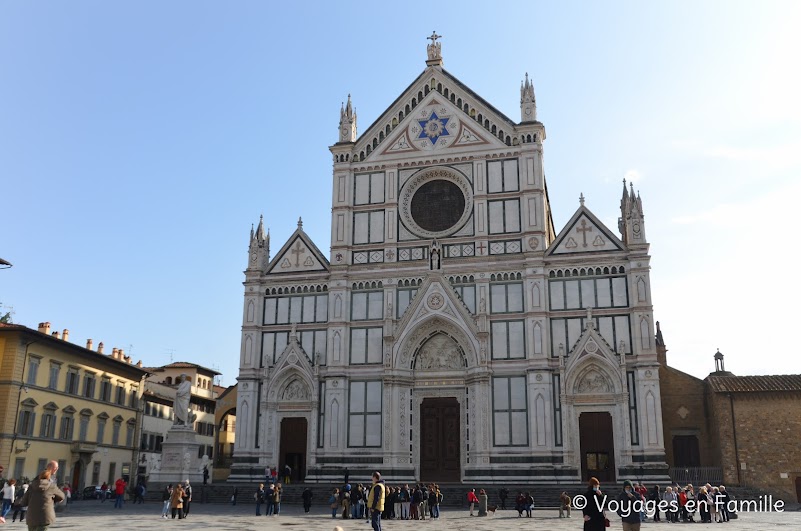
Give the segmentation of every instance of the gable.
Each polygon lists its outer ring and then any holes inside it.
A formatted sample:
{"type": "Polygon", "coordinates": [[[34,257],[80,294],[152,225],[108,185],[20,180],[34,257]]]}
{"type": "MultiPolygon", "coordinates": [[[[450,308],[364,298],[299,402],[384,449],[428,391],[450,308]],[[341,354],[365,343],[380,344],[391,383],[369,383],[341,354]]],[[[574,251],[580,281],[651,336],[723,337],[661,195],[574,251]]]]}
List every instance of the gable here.
{"type": "Polygon", "coordinates": [[[319,250],[299,228],[290,238],[278,252],[268,267],[267,272],[269,274],[307,272],[328,270],[328,263],[319,250]]]}
{"type": "Polygon", "coordinates": [[[449,73],[438,67],[428,67],[390,106],[358,139],[354,147],[354,160],[362,161],[377,152],[383,157],[445,148],[450,149],[469,146],[480,147],[510,146],[517,142],[514,122],[449,73]],[[445,109],[447,135],[435,135],[443,140],[430,143],[431,147],[425,146],[419,134],[425,133],[418,122],[431,119],[431,110],[437,110],[437,117],[442,118],[440,111],[445,109]],[[431,109],[424,108],[432,105],[432,99],[437,101],[431,109]],[[415,126],[419,129],[416,133],[411,131],[415,126]]]}
{"type": "Polygon", "coordinates": [[[459,151],[469,151],[475,149],[504,148],[506,145],[464,114],[460,109],[436,92],[432,92],[416,107],[373,153],[372,157],[379,156],[383,158],[413,154],[422,154],[440,150],[459,151]]]}
{"type": "Polygon", "coordinates": [[[595,252],[624,251],[625,247],[622,241],[618,238],[586,208],[582,205],[552,243],[547,254],[552,255],[558,255],[577,254],[595,252]]]}

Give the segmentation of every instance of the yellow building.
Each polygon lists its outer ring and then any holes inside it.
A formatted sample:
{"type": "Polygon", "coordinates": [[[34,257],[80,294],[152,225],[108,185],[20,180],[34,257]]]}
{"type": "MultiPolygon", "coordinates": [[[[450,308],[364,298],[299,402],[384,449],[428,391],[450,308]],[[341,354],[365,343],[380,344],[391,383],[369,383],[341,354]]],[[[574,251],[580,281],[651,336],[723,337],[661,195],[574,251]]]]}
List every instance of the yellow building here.
{"type": "Polygon", "coordinates": [[[119,477],[130,477],[133,463],[138,461],[137,430],[141,424],[140,401],[147,372],[139,364],[133,364],[123,350],[114,349],[110,355],[104,354],[102,342],[93,351],[91,338],[84,347],[69,342],[69,330],[50,332],[50,323],[40,323],[38,331],[19,325],[0,324],[0,465],[5,469],[2,475],[7,478],[32,478],[51,460],[59,461],[58,482],[69,483],[75,494],[83,491],[84,487],[114,481],[119,477]]]}

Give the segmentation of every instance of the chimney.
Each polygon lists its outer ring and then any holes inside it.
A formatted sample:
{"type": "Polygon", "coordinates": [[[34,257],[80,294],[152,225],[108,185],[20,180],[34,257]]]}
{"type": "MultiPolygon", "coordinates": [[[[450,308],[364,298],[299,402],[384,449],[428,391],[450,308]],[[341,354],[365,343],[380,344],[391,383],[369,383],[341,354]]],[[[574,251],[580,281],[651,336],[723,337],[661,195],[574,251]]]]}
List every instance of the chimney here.
{"type": "Polygon", "coordinates": [[[86,349],[91,350],[93,349],[93,340],[91,339],[87,339],[86,345],[86,349]]]}
{"type": "Polygon", "coordinates": [[[124,350],[122,349],[118,349],[118,357],[117,359],[121,361],[124,361],[125,356],[124,355],[124,350]]]}
{"type": "Polygon", "coordinates": [[[51,335],[53,337],[57,339],[59,339],[59,332],[57,331],[53,331],[51,335]]]}
{"type": "Polygon", "coordinates": [[[38,332],[42,333],[46,333],[45,330],[45,324],[44,322],[40,322],[38,325],[38,332]]]}
{"type": "Polygon", "coordinates": [[[111,357],[114,359],[117,359],[118,357],[118,348],[114,347],[112,351],[111,357]]]}
{"type": "Polygon", "coordinates": [[[136,364],[137,367],[141,368],[143,365],[141,360],[138,360],[136,364]]]}
{"type": "Polygon", "coordinates": [[[62,338],[64,341],[68,341],[69,335],[69,330],[64,328],[62,338]]]}
{"type": "Polygon", "coordinates": [[[39,331],[41,331],[45,334],[46,334],[50,335],[50,330],[51,326],[50,322],[44,322],[43,324],[42,322],[43,329],[39,331]]]}
{"type": "Polygon", "coordinates": [[[104,352],[104,346],[103,342],[99,342],[97,351],[99,354],[103,354],[104,352]]]}

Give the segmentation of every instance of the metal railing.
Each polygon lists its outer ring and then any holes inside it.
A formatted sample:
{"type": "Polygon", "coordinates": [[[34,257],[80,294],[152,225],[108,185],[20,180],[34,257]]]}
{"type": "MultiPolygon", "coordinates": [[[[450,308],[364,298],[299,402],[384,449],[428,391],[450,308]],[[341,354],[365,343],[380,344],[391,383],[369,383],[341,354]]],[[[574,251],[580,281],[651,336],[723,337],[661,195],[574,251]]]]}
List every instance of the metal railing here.
{"type": "Polygon", "coordinates": [[[689,484],[696,486],[703,485],[707,483],[714,485],[719,485],[723,483],[723,471],[721,467],[670,467],[669,474],[673,482],[683,486],[689,484]]]}

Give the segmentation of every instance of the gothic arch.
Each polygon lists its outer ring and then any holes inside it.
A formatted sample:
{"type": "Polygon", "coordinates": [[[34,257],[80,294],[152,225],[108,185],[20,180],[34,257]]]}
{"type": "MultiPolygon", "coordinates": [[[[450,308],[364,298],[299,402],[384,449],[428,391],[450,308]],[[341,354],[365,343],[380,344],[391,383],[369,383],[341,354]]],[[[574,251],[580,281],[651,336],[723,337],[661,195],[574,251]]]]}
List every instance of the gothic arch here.
{"type": "Polygon", "coordinates": [[[611,368],[606,360],[598,356],[592,355],[588,359],[583,360],[576,366],[572,370],[568,376],[566,383],[566,388],[570,394],[618,394],[623,392],[623,385],[619,373],[611,368]],[[606,390],[587,390],[581,388],[586,378],[595,382],[599,387],[602,382],[598,380],[598,376],[602,377],[607,385],[606,390]]]}
{"type": "Polygon", "coordinates": [[[435,335],[442,333],[454,340],[461,349],[467,368],[479,366],[479,359],[476,349],[476,344],[463,328],[441,314],[424,320],[418,323],[408,333],[401,337],[395,352],[393,367],[400,369],[412,370],[415,356],[422,345],[435,335]]]}
{"type": "Polygon", "coordinates": [[[272,391],[268,399],[272,402],[282,400],[282,397],[288,386],[297,380],[306,386],[309,396],[308,401],[312,401],[316,400],[316,390],[312,378],[298,367],[294,366],[286,366],[279,371],[272,379],[269,388],[279,390],[274,396],[272,391]]]}
{"type": "Polygon", "coordinates": [[[439,331],[435,331],[424,340],[413,354],[410,365],[413,370],[442,370],[467,369],[467,361],[464,354],[464,350],[457,340],[447,333],[439,331]],[[432,359],[431,354],[432,347],[445,354],[437,359],[432,359]]]}

